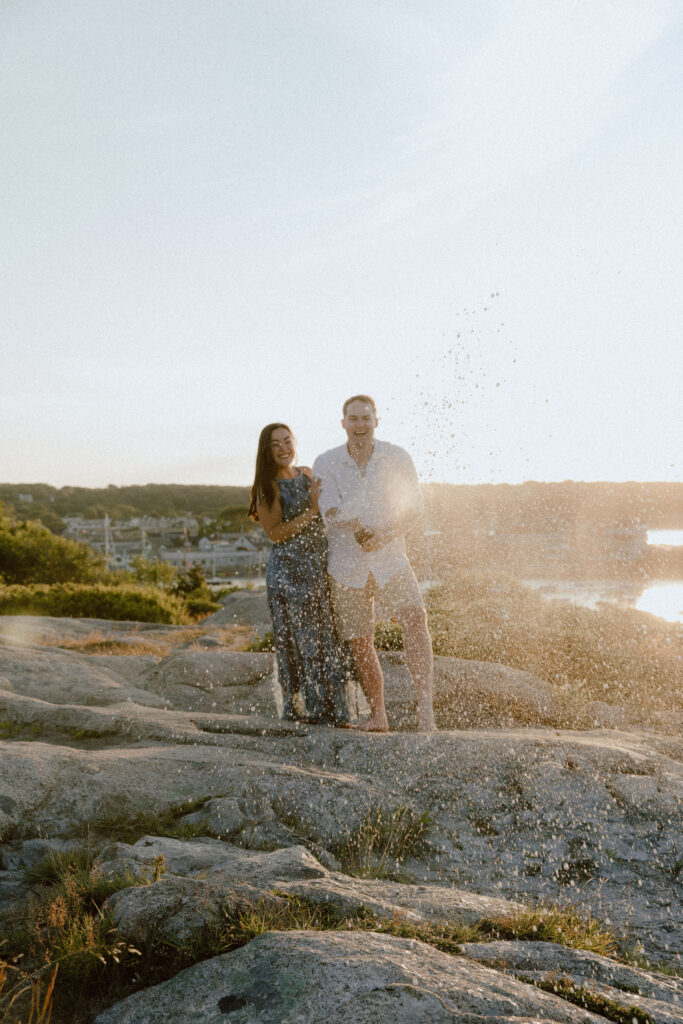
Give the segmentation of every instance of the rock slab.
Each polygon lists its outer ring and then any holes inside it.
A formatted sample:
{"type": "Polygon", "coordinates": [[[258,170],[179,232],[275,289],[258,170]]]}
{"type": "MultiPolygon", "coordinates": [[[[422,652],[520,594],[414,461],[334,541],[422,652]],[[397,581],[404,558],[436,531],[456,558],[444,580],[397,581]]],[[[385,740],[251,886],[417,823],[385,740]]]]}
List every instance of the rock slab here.
{"type": "Polygon", "coordinates": [[[334,1024],[445,1024],[495,1021],[522,1024],[604,1024],[604,1018],[582,1010],[557,997],[461,957],[453,957],[417,941],[370,933],[307,932],[272,932],[261,936],[234,952],[208,960],[151,989],[132,995],[96,1017],[96,1024],[190,1024],[223,1024],[228,1018],[232,1024],[334,1024]]]}

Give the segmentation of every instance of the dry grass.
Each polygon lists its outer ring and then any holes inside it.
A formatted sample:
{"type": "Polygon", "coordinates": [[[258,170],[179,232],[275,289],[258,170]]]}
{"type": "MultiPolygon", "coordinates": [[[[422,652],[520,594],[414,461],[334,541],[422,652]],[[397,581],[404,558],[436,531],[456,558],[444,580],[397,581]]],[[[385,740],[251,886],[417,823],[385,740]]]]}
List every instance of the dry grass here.
{"type": "Polygon", "coordinates": [[[199,627],[177,628],[169,632],[150,636],[148,631],[134,627],[123,636],[110,635],[101,630],[94,630],[85,635],[76,633],[64,635],[55,645],[55,641],[44,637],[38,642],[45,646],[53,646],[83,654],[113,654],[119,656],[149,655],[156,657],[165,657],[175,648],[181,644],[190,644],[190,650],[202,650],[201,638],[210,635],[220,640],[222,650],[235,651],[245,651],[254,635],[252,627],[240,625],[230,625],[209,630],[199,627]]]}
{"type": "Polygon", "coordinates": [[[683,630],[678,625],[635,610],[603,605],[597,611],[562,601],[549,601],[512,579],[465,571],[452,574],[444,584],[428,593],[431,632],[435,653],[473,660],[497,662],[535,674],[552,685],[561,697],[578,705],[595,700],[637,709],[645,716],[654,711],[682,711],[683,630]]]}
{"type": "Polygon", "coordinates": [[[7,928],[6,951],[0,965],[0,978],[13,974],[14,986],[5,993],[0,990],[0,1024],[47,1024],[53,1011],[60,1023],[89,1019],[86,1010],[101,986],[131,973],[140,957],[139,951],[121,939],[103,908],[104,901],[114,892],[132,885],[151,884],[161,876],[164,867],[139,875],[107,876],[92,852],[85,849],[66,853],[54,852],[30,873],[34,891],[23,916],[7,928]]]}
{"type": "Polygon", "coordinates": [[[0,960],[0,1024],[22,1024],[22,1018],[16,1015],[23,1011],[23,1021],[27,1024],[49,1024],[51,1017],[53,996],[58,970],[57,965],[50,971],[46,984],[40,975],[27,979],[20,973],[17,967],[0,960]]]}

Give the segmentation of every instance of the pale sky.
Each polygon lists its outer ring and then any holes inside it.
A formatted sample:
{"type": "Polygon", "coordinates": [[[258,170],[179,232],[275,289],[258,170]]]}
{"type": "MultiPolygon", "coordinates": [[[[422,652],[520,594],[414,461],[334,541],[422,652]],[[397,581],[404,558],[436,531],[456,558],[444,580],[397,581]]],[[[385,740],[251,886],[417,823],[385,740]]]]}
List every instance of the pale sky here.
{"type": "Polygon", "coordinates": [[[259,431],[266,422],[283,419],[295,430],[303,464],[344,439],[339,422],[343,399],[356,392],[373,393],[380,409],[378,436],[408,447],[423,479],[467,483],[537,480],[671,480],[680,478],[683,293],[683,0],[5,0],[0,5],[0,163],[1,226],[0,481],[87,485],[159,482],[249,484],[259,431]]]}

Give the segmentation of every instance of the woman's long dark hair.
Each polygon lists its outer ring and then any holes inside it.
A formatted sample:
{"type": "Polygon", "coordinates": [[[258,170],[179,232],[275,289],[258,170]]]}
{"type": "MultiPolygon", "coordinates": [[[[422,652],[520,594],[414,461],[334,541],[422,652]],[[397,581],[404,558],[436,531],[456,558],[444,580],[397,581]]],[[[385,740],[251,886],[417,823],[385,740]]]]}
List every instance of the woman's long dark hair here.
{"type": "Polygon", "coordinates": [[[249,519],[258,522],[257,503],[265,503],[269,509],[272,505],[275,497],[273,482],[277,472],[277,466],[273,458],[270,444],[272,432],[277,428],[288,430],[295,444],[294,434],[285,423],[275,422],[264,427],[259,437],[256,461],[254,482],[251,489],[249,512],[249,519]]]}

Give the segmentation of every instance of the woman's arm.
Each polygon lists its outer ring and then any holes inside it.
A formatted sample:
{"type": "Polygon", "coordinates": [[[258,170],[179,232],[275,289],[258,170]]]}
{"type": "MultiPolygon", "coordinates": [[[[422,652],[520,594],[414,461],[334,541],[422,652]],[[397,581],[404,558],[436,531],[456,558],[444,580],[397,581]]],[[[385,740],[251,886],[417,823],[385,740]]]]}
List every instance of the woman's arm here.
{"type": "Polygon", "coordinates": [[[264,503],[257,503],[257,513],[261,524],[267,536],[276,544],[289,540],[301,532],[319,515],[318,500],[320,489],[319,481],[313,480],[311,487],[311,506],[294,519],[283,522],[281,506],[279,496],[279,488],[275,480],[275,498],[270,508],[264,503]]]}

